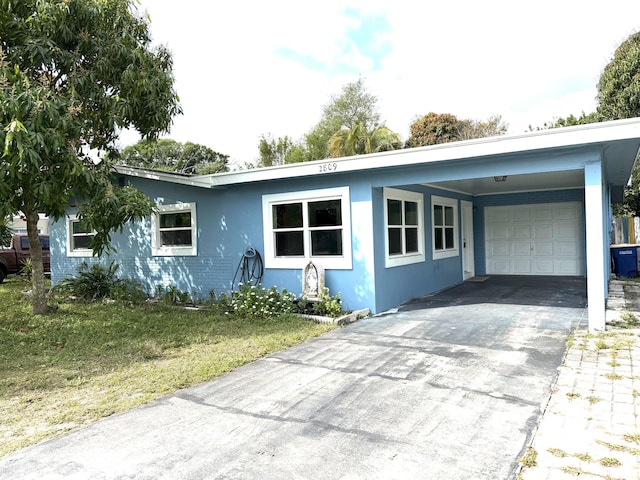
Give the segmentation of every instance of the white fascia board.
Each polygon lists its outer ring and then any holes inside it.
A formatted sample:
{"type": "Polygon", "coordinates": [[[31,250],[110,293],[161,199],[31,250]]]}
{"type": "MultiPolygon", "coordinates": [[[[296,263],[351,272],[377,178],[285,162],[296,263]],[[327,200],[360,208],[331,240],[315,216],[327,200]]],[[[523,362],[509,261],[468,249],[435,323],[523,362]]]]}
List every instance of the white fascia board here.
{"type": "Polygon", "coordinates": [[[635,118],[531,132],[515,135],[496,136],[424,147],[419,147],[365,155],[312,161],[279,166],[191,177],[182,177],[162,172],[150,172],[118,167],[118,171],[124,174],[207,188],[219,188],[239,184],[341,173],[345,173],[389,167],[399,167],[516,153],[542,151],[557,148],[568,148],[636,138],[640,138],[640,118],[635,118]]]}
{"type": "Polygon", "coordinates": [[[173,174],[169,172],[165,172],[153,171],[124,166],[115,166],[118,173],[129,176],[149,179],[153,180],[205,188],[210,188],[210,183],[205,180],[204,182],[201,176],[189,176],[191,177],[173,174]]]}

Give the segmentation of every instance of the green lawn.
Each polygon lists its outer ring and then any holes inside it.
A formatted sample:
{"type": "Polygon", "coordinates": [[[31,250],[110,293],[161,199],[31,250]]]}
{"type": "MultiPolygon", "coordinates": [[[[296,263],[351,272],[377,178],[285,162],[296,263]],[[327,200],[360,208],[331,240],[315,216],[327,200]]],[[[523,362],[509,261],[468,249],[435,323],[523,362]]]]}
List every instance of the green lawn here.
{"type": "Polygon", "coordinates": [[[321,334],[336,327],[329,325],[320,325],[291,316],[263,320],[222,315],[159,305],[136,306],[117,304],[61,304],[57,313],[46,316],[35,316],[30,313],[30,304],[23,293],[30,285],[20,278],[9,278],[0,288],[0,456],[39,441],[88,424],[98,419],[148,402],[161,396],[223,374],[241,365],[321,334]]]}

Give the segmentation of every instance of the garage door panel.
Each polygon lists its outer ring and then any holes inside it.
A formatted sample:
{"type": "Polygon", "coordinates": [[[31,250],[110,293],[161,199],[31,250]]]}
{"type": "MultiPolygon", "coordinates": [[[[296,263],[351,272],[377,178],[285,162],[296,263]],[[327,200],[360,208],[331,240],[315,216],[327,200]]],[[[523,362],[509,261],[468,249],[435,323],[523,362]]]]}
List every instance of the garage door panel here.
{"type": "Polygon", "coordinates": [[[490,246],[492,257],[510,257],[510,246],[509,242],[495,242],[490,246]]]}
{"type": "Polygon", "coordinates": [[[557,232],[555,236],[558,238],[565,238],[576,239],[578,235],[578,226],[574,223],[572,224],[559,224],[555,227],[557,232]]]}
{"type": "Polygon", "coordinates": [[[534,238],[539,239],[552,239],[554,234],[553,229],[553,224],[541,224],[533,226],[534,230],[534,238]]]}
{"type": "Polygon", "coordinates": [[[513,238],[516,239],[528,239],[532,238],[531,231],[531,226],[529,225],[514,225],[512,230],[513,232],[513,238]]]}
{"type": "Polygon", "coordinates": [[[532,266],[532,262],[529,258],[527,260],[518,258],[513,260],[513,274],[528,275],[533,274],[532,266]]]}
{"type": "Polygon", "coordinates": [[[534,212],[534,218],[536,222],[553,220],[554,213],[552,207],[536,206],[531,208],[534,212]]]}
{"type": "Polygon", "coordinates": [[[485,247],[488,274],[584,275],[583,206],[578,201],[568,203],[537,204],[506,207],[485,207],[485,247]]]}
{"type": "Polygon", "coordinates": [[[534,250],[536,256],[544,256],[553,257],[554,253],[554,246],[553,242],[536,242],[534,250]]]}
{"type": "Polygon", "coordinates": [[[557,242],[556,245],[557,255],[564,257],[577,257],[578,253],[576,249],[577,246],[575,242],[557,242]]]}
{"type": "Polygon", "coordinates": [[[579,218],[580,213],[578,205],[573,204],[575,205],[558,206],[555,212],[555,219],[558,220],[573,221],[577,221],[580,217],[579,218]]]}
{"type": "Polygon", "coordinates": [[[517,257],[521,256],[525,256],[529,257],[532,253],[532,247],[530,243],[526,242],[527,243],[521,242],[512,242],[512,254],[517,257]]]}
{"type": "Polygon", "coordinates": [[[509,209],[500,207],[493,207],[490,212],[487,212],[487,220],[492,224],[496,224],[501,223],[508,224],[510,221],[510,214],[509,209]]]}
{"type": "Polygon", "coordinates": [[[518,223],[524,223],[528,224],[531,223],[531,212],[529,208],[515,208],[511,210],[509,217],[511,222],[518,223]]]}
{"type": "Polygon", "coordinates": [[[488,263],[488,268],[495,274],[510,274],[511,270],[510,260],[508,259],[494,259],[488,263]]]}
{"type": "Polygon", "coordinates": [[[554,275],[554,263],[553,259],[536,259],[534,262],[535,274],[544,275],[554,275]]]}
{"type": "Polygon", "coordinates": [[[558,272],[557,275],[579,275],[581,270],[581,265],[575,260],[555,260],[555,270],[558,272]]]}

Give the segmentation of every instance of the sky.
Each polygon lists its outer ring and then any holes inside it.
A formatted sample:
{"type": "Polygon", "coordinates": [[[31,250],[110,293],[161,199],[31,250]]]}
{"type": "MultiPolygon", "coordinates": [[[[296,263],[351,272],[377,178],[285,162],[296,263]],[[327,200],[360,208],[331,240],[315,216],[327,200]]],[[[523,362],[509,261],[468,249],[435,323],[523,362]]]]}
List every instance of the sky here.
{"type": "MultiPolygon", "coordinates": [[[[503,0],[413,1],[405,0],[325,0],[316,2],[289,0],[226,2],[206,0],[141,0],[139,10],[149,13],[153,44],[163,44],[173,53],[175,85],[184,113],[176,117],[167,138],[202,144],[229,156],[233,165],[253,163],[257,160],[260,135],[287,136],[299,140],[320,121],[323,106],[348,83],[363,78],[367,91],[378,98],[378,108],[384,123],[406,141],[412,121],[430,112],[455,114],[458,118],[482,120],[498,113],[509,126],[508,134],[517,134],[556,118],[595,110],[598,78],[621,42],[640,29],[640,2],[636,0],[552,0],[523,1],[503,0]]],[[[123,132],[120,142],[122,147],[136,142],[138,138],[134,132],[123,132]]]]}

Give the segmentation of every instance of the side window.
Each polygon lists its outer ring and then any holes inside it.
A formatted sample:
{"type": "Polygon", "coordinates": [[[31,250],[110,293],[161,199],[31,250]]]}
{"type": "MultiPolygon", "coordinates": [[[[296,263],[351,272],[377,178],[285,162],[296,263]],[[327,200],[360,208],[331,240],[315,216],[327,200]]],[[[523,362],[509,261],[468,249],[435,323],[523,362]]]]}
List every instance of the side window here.
{"type": "Polygon", "coordinates": [[[196,213],[195,203],[160,206],[158,209],[158,213],[152,217],[152,254],[155,256],[193,256],[197,255],[197,246],[196,213]]]}
{"type": "Polygon", "coordinates": [[[424,229],[423,220],[424,216],[423,205],[423,195],[419,193],[387,188],[383,192],[385,213],[385,241],[386,245],[385,266],[392,267],[425,261],[424,244],[424,229]]]}
{"type": "Polygon", "coordinates": [[[459,255],[458,238],[458,200],[433,195],[432,198],[432,232],[433,260],[451,257],[459,255]]]}
{"type": "Polygon", "coordinates": [[[263,196],[263,220],[265,247],[265,267],[270,268],[303,268],[307,262],[312,260],[320,262],[324,268],[343,269],[351,269],[350,203],[348,187],[281,194],[267,195],[263,196]]]}
{"type": "Polygon", "coordinates": [[[87,257],[92,256],[92,251],[89,245],[95,234],[96,233],[83,225],[81,221],[74,216],[70,216],[67,221],[67,256],[78,256],[87,257]]]}

